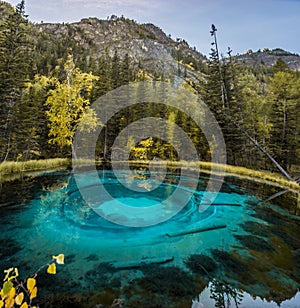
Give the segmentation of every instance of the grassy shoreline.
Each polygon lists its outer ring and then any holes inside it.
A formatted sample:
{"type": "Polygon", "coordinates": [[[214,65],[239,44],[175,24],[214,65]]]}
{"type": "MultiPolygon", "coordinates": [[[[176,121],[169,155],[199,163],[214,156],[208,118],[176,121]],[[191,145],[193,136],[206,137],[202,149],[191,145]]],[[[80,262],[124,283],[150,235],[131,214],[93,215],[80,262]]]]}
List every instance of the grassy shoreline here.
{"type": "Polygon", "coordinates": [[[32,172],[39,171],[44,171],[61,169],[65,169],[71,166],[71,163],[70,159],[62,158],[53,158],[55,159],[35,160],[26,161],[22,162],[8,161],[0,163],[0,183],[3,182],[12,180],[16,178],[20,175],[32,172]]]}
{"type": "MultiPolygon", "coordinates": [[[[224,165],[214,164],[210,162],[182,162],[140,161],[130,161],[130,164],[135,165],[147,165],[150,163],[155,166],[161,166],[167,164],[174,167],[179,166],[183,168],[191,169],[200,168],[201,172],[218,174],[228,176],[232,176],[252,180],[257,182],[264,183],[288,189],[296,193],[300,193],[300,186],[296,183],[290,181],[280,174],[279,173],[249,169],[244,167],[228,165],[224,165]]],[[[11,161],[0,163],[0,183],[8,180],[18,174],[28,173],[36,171],[44,171],[62,169],[66,169],[72,165],[72,161],[67,158],[53,158],[55,159],[34,160],[23,162],[13,162],[11,161]]],[[[83,165],[88,164],[86,160],[79,161],[78,165],[83,165]]],[[[124,161],[119,163],[129,163],[124,161]]],[[[97,164],[102,162],[98,161],[97,164]]]]}
{"type": "MultiPolygon", "coordinates": [[[[243,179],[250,180],[275,186],[280,187],[284,189],[288,189],[293,192],[300,194],[300,185],[295,182],[291,182],[280,173],[265,171],[256,170],[238,166],[217,164],[209,162],[169,162],[169,165],[175,167],[180,165],[184,168],[192,169],[200,167],[200,171],[207,174],[212,173],[218,175],[230,176],[237,177],[243,179]]],[[[141,165],[149,163],[149,161],[133,161],[130,163],[134,164],[141,165]]],[[[150,163],[158,166],[165,163],[159,162],[150,163]]]]}

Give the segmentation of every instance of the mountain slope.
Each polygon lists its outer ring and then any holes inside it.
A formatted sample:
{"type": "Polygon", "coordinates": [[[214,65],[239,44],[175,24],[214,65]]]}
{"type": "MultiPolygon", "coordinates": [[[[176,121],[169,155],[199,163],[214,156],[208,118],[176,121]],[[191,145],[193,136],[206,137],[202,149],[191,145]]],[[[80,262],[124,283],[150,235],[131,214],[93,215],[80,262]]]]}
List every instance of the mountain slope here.
{"type": "Polygon", "coordinates": [[[151,24],[139,24],[132,20],[127,19],[123,17],[119,18],[113,17],[108,20],[100,20],[96,18],[87,18],[83,19],[79,22],[68,24],[39,24],[35,26],[39,32],[45,32],[58,38],[67,35],[70,39],[75,41],[88,52],[88,56],[96,59],[106,55],[113,56],[115,52],[123,58],[127,53],[132,63],[136,65],[141,65],[147,69],[147,71],[154,73],[161,72],[165,74],[174,74],[183,63],[192,64],[187,73],[193,75],[193,69],[198,69],[206,62],[206,58],[198,52],[190,47],[184,40],[179,40],[175,41],[168,36],[159,28],[151,24]]]}
{"type": "MultiPolygon", "coordinates": [[[[185,40],[179,39],[174,40],[163,32],[160,28],[150,23],[144,24],[139,24],[135,21],[122,17],[112,16],[105,20],[100,20],[96,18],[85,18],[78,22],[69,23],[47,23],[35,24],[34,26],[41,36],[40,44],[43,45],[42,51],[47,51],[52,54],[57,53],[53,58],[53,63],[55,56],[58,60],[63,52],[59,53],[60,50],[55,47],[61,44],[65,47],[68,46],[75,52],[76,46],[80,47],[77,51],[80,56],[84,55],[86,60],[93,59],[98,59],[103,56],[107,55],[113,57],[116,51],[119,57],[124,58],[125,54],[128,54],[132,66],[142,68],[146,71],[155,75],[172,75],[177,74],[179,70],[181,74],[191,78],[196,77],[196,71],[203,71],[207,62],[207,58],[193,48],[191,48],[185,40]]],[[[263,51],[252,52],[250,49],[248,53],[242,55],[238,55],[233,57],[238,63],[251,66],[259,66],[272,67],[276,62],[279,57],[289,65],[292,70],[300,70],[300,56],[280,49],[267,50],[263,51]]],[[[0,1],[0,19],[4,20],[9,11],[15,10],[9,3],[0,1]]],[[[31,33],[35,37],[36,33],[31,33]]]]}
{"type": "Polygon", "coordinates": [[[234,57],[239,63],[248,65],[253,66],[258,66],[263,65],[268,67],[272,67],[276,62],[278,58],[280,58],[293,70],[300,70],[300,56],[296,54],[291,53],[282,49],[277,48],[277,49],[270,50],[266,49],[263,51],[251,52],[253,51],[249,50],[248,54],[238,55],[234,57]]]}

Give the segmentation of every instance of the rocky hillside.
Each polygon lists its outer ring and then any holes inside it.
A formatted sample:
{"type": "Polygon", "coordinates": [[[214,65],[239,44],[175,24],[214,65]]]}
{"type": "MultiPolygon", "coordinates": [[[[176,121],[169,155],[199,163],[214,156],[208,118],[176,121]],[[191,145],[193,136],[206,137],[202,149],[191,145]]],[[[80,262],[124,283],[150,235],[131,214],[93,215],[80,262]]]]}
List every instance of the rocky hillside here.
{"type": "Polygon", "coordinates": [[[13,12],[14,10],[13,5],[12,7],[9,3],[2,1],[0,1],[0,20],[3,20],[7,18],[8,14],[13,12]]]}
{"type": "Polygon", "coordinates": [[[194,49],[190,47],[186,41],[178,39],[174,40],[160,29],[152,24],[141,24],[123,17],[112,16],[109,20],[100,20],[96,18],[87,18],[83,19],[79,22],[68,24],[54,24],[44,23],[35,25],[39,32],[47,33],[53,35],[57,38],[67,36],[76,42],[88,52],[88,56],[96,59],[106,54],[112,56],[116,51],[120,57],[124,57],[126,53],[135,65],[141,65],[151,72],[163,72],[166,74],[171,74],[177,72],[178,68],[178,63],[182,70],[188,71],[187,73],[193,75],[193,71],[200,69],[206,61],[205,57],[194,49]]]}
{"type": "Polygon", "coordinates": [[[258,66],[262,65],[270,67],[274,65],[276,62],[278,58],[280,58],[287,63],[287,64],[291,69],[300,71],[300,56],[296,54],[293,54],[287,51],[278,48],[271,50],[265,49],[262,51],[252,52],[250,49],[247,54],[246,54],[235,56],[235,58],[238,62],[252,66],[258,66]]]}
{"type": "MultiPolygon", "coordinates": [[[[124,58],[125,54],[128,54],[132,66],[141,67],[148,72],[155,74],[163,73],[164,75],[175,74],[180,70],[181,74],[186,76],[192,78],[197,76],[196,71],[203,71],[208,59],[200,53],[195,48],[191,48],[185,40],[181,39],[174,39],[167,35],[158,27],[150,23],[144,24],[140,24],[133,20],[123,17],[112,16],[105,20],[100,20],[96,18],[85,18],[78,22],[71,23],[53,24],[47,23],[35,24],[34,26],[40,35],[36,35],[33,30],[32,36],[38,38],[37,48],[49,61],[41,61],[41,65],[46,67],[55,66],[57,59],[61,58],[67,48],[72,48],[74,54],[77,51],[87,62],[91,59],[97,59],[108,54],[111,58],[116,52],[120,58],[124,58]]],[[[272,67],[276,62],[279,57],[288,64],[291,69],[296,70],[300,70],[300,56],[280,49],[266,50],[254,52],[250,50],[246,54],[234,56],[235,60],[242,64],[253,66],[261,66],[272,67]]],[[[0,1],[0,20],[4,20],[10,11],[14,10],[12,6],[4,1],[0,1]]]]}

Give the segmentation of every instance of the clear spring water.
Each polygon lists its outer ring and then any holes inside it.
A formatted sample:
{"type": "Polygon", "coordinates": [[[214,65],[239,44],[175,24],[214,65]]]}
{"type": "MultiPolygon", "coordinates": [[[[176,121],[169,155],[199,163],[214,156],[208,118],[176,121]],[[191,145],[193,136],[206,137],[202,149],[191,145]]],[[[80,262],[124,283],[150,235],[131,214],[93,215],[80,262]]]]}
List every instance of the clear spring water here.
{"type": "MultiPolygon", "coordinates": [[[[109,304],[116,297],[124,298],[127,307],[156,307],[201,307],[198,301],[206,307],[213,307],[219,303],[235,307],[236,303],[241,307],[275,307],[280,304],[284,307],[300,307],[298,288],[300,283],[300,259],[299,218],[276,206],[264,203],[246,190],[228,182],[224,183],[213,204],[203,212],[199,212],[198,205],[206,186],[207,177],[198,178],[197,189],[190,200],[180,212],[170,219],[160,224],[142,228],[128,227],[112,223],[97,214],[84,202],[71,174],[61,172],[26,178],[21,181],[2,185],[1,200],[0,232],[1,251],[0,256],[0,270],[13,266],[18,267],[23,276],[31,274],[54,255],[65,253],[65,265],[59,266],[57,276],[51,276],[41,273],[39,277],[41,307],[50,305],[49,294],[61,294],[58,301],[67,303],[75,294],[77,302],[89,298],[81,307],[93,307],[98,303],[109,304]]],[[[179,173],[168,173],[164,181],[150,193],[148,187],[137,192],[124,187],[122,181],[128,180],[128,171],[121,172],[121,180],[116,178],[112,170],[101,170],[96,180],[88,171],[85,189],[92,189],[99,178],[114,199],[104,204],[106,209],[112,207],[115,199],[134,207],[151,207],[169,197],[177,186],[179,173]]],[[[134,184],[141,186],[143,179],[135,178],[134,184]]],[[[190,188],[182,185],[182,194],[190,188]]]]}

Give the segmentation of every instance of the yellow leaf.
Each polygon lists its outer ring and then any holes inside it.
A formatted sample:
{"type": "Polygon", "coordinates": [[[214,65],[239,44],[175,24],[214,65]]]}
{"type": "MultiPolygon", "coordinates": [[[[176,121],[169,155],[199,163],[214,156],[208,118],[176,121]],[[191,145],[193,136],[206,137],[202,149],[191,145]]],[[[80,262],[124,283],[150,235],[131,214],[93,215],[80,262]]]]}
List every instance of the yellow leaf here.
{"type": "Polygon", "coordinates": [[[36,284],[36,280],[33,278],[28,278],[27,281],[27,288],[30,293],[31,293],[34,288],[36,284]]]}
{"type": "Polygon", "coordinates": [[[24,297],[24,293],[22,292],[18,294],[15,298],[15,302],[17,305],[21,305],[23,301],[24,297]]]}
{"type": "Polygon", "coordinates": [[[14,298],[8,297],[5,302],[5,308],[12,308],[13,307],[15,302],[14,298]]]}
{"type": "Polygon", "coordinates": [[[10,298],[14,298],[16,294],[16,290],[13,286],[10,290],[8,297],[10,298]]]}
{"type": "Polygon", "coordinates": [[[2,308],[4,305],[4,303],[1,299],[0,301],[0,308],[2,308]]]}
{"type": "Polygon", "coordinates": [[[59,254],[58,256],[53,256],[52,258],[57,261],[55,262],[58,264],[64,264],[64,254],[59,254]]]}
{"type": "Polygon", "coordinates": [[[30,300],[36,297],[37,295],[37,287],[35,287],[32,291],[30,295],[30,300]]]}
{"type": "Polygon", "coordinates": [[[56,274],[56,267],[55,263],[53,263],[49,265],[47,269],[47,273],[52,274],[56,274]]]}
{"type": "Polygon", "coordinates": [[[20,308],[28,308],[28,305],[25,301],[20,308]]]}

